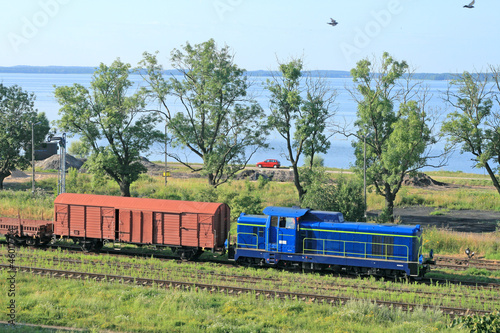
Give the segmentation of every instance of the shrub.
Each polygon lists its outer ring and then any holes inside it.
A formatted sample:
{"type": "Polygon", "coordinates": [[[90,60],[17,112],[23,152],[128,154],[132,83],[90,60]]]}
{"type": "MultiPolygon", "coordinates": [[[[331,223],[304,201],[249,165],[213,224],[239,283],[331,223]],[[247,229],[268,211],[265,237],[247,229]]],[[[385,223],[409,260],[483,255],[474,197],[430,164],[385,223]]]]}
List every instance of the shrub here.
{"type": "Polygon", "coordinates": [[[331,180],[324,170],[325,169],[316,169],[303,171],[305,182],[304,186],[307,191],[302,201],[301,205],[315,209],[330,211],[337,211],[343,213],[344,217],[347,221],[360,221],[364,220],[364,208],[363,187],[361,183],[355,180],[342,177],[338,177],[336,184],[331,180]]]}
{"type": "Polygon", "coordinates": [[[500,332],[500,312],[496,310],[496,312],[484,315],[475,315],[459,317],[455,318],[450,325],[450,328],[456,327],[462,329],[466,329],[470,332],[482,332],[487,333],[496,332],[500,332]]]}

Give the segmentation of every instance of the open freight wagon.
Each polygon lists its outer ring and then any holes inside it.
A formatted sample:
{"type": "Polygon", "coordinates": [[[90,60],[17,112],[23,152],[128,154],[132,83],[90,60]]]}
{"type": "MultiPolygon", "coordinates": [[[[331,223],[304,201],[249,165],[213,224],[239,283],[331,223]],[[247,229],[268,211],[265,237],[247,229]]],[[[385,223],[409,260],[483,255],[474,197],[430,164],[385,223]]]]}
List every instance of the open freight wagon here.
{"type": "Polygon", "coordinates": [[[179,253],[183,258],[189,259],[200,254],[205,250],[218,251],[223,250],[230,226],[230,210],[226,204],[172,200],[122,197],[84,194],[62,193],[55,199],[54,234],[72,239],[86,250],[99,250],[105,242],[117,242],[141,245],[149,245],[168,246],[179,253]]]}

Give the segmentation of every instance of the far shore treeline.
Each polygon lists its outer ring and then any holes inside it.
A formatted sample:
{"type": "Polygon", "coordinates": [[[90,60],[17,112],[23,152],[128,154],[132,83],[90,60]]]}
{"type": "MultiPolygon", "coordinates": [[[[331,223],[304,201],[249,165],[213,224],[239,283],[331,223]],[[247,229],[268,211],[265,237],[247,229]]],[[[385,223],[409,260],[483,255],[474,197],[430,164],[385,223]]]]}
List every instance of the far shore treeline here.
{"type": "MultiPolygon", "coordinates": [[[[17,66],[4,67],[0,66],[0,73],[19,73],[42,74],[93,74],[97,67],[83,66],[32,66],[21,65],[17,66]]],[[[456,74],[450,73],[414,73],[412,77],[417,80],[451,80],[456,78],[456,74]]],[[[351,76],[349,71],[332,70],[316,70],[314,71],[308,71],[314,76],[318,76],[328,78],[350,78],[351,76]]],[[[256,70],[252,71],[246,71],[245,74],[249,76],[260,76],[264,77],[268,76],[272,76],[273,72],[265,70],[256,70]]],[[[182,75],[179,70],[172,69],[163,71],[163,75],[182,75]]]]}

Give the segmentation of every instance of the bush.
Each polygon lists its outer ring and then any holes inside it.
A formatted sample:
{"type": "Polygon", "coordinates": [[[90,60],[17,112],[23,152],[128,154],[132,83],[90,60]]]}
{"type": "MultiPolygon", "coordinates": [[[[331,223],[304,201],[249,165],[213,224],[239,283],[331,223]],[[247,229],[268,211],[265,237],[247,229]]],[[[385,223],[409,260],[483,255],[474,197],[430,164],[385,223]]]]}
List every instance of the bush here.
{"type": "Polygon", "coordinates": [[[301,203],[302,206],[319,210],[336,211],[343,213],[345,220],[350,221],[364,221],[364,206],[363,187],[361,183],[355,180],[349,180],[344,177],[338,178],[335,184],[321,167],[313,170],[308,169],[303,171],[304,187],[307,191],[301,203]]]}
{"type": "Polygon", "coordinates": [[[450,325],[450,328],[456,327],[462,329],[466,329],[470,332],[482,332],[487,333],[496,332],[500,332],[500,312],[496,310],[496,312],[484,315],[477,315],[458,317],[455,318],[450,325]]]}
{"type": "MultiPolygon", "coordinates": [[[[320,155],[316,154],[314,157],[312,165],[313,165],[313,168],[319,167],[323,167],[324,165],[324,158],[320,155]]],[[[309,167],[311,163],[311,157],[307,155],[304,161],[304,165],[305,167],[309,167]]]]}

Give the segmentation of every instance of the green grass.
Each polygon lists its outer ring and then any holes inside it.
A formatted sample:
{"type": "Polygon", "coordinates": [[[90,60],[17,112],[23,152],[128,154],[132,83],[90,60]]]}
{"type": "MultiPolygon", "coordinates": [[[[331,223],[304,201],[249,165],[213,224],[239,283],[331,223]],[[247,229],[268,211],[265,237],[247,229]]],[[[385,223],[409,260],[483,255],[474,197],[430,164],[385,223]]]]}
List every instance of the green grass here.
{"type": "Polygon", "coordinates": [[[11,217],[18,217],[30,219],[45,219],[50,220],[53,216],[53,207],[54,195],[42,191],[38,191],[33,195],[30,190],[22,191],[5,190],[0,192],[0,216],[11,217]]]}
{"type": "MultiPolygon", "coordinates": [[[[102,274],[108,274],[133,277],[207,284],[215,283],[222,286],[256,288],[255,281],[248,281],[251,277],[260,279],[257,285],[259,289],[312,294],[320,293],[326,296],[338,296],[366,300],[375,299],[384,301],[407,302],[418,304],[431,304],[436,306],[463,307],[486,310],[497,305],[490,298],[494,292],[487,290],[469,290],[465,287],[455,285],[445,286],[428,286],[415,283],[392,282],[371,278],[346,279],[338,276],[307,273],[303,274],[280,270],[222,266],[212,263],[206,263],[202,265],[193,265],[189,263],[178,263],[174,261],[167,261],[151,258],[136,258],[109,256],[92,256],[81,253],[77,254],[64,251],[44,251],[22,248],[17,251],[15,265],[102,274]],[[245,277],[245,281],[235,281],[225,277],[234,275],[245,277]],[[442,298],[442,294],[454,296],[450,299],[442,298]],[[426,292],[429,296],[422,297],[418,292],[426,292]],[[467,299],[461,299],[465,293],[467,299]]],[[[493,277],[489,277],[487,271],[480,270],[476,272],[464,272],[468,275],[467,281],[499,281],[493,277]]],[[[5,246],[1,252],[6,253],[5,246]]]]}
{"type": "MultiPolygon", "coordinates": [[[[424,331],[458,332],[458,330],[446,328],[450,321],[438,311],[426,311],[418,309],[410,314],[400,310],[377,306],[368,302],[350,302],[343,306],[324,305],[292,300],[274,300],[252,295],[228,296],[203,292],[167,290],[155,287],[140,287],[115,283],[106,283],[47,278],[18,273],[16,283],[17,322],[91,329],[97,331],[106,330],[136,332],[331,332],[404,332],[424,331]]],[[[5,290],[6,272],[0,272],[0,289],[5,290]]]]}
{"type": "Polygon", "coordinates": [[[424,252],[428,253],[429,249],[433,249],[435,254],[454,254],[465,255],[464,253],[466,248],[472,249],[475,253],[475,257],[484,257],[487,259],[498,260],[500,255],[500,233],[499,231],[491,233],[468,233],[458,232],[434,227],[432,228],[428,228],[423,231],[424,252]]]}

